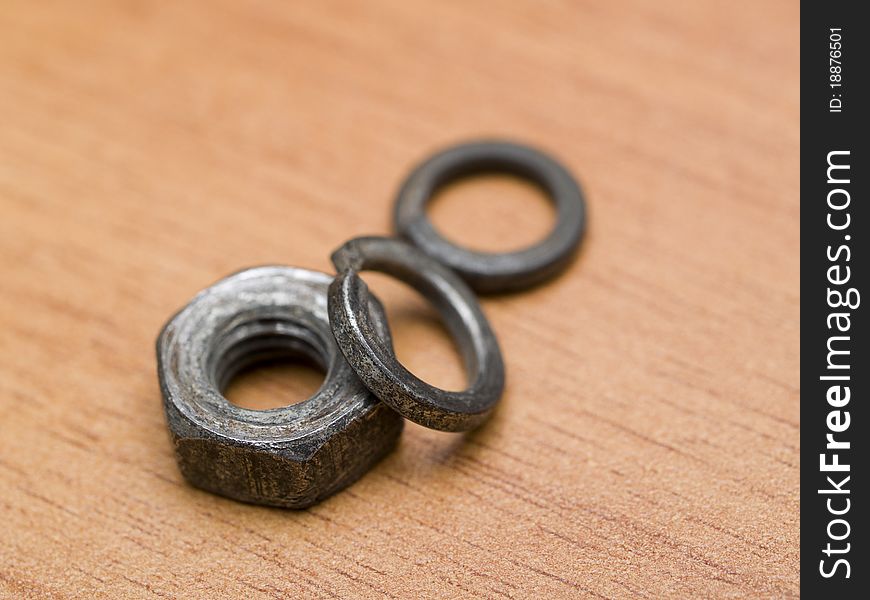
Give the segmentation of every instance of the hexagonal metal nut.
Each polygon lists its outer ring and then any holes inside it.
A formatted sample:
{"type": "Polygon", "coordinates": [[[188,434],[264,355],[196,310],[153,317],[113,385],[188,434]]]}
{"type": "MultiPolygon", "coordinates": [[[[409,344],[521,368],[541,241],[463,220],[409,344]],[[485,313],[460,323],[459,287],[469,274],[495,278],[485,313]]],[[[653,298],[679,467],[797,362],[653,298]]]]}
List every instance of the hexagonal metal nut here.
{"type": "MultiPolygon", "coordinates": [[[[327,274],[289,267],[269,266],[245,270],[230,276],[202,291],[166,324],[157,341],[158,373],[171,437],[181,474],[194,486],[243,502],[304,509],[354,482],[393,448],[402,430],[403,419],[366,389],[337,348],[326,313],[327,289],[333,278],[327,274]],[[239,370],[257,361],[287,355],[305,357],[318,363],[327,373],[320,390],[303,402],[281,408],[258,411],[231,405],[220,392],[239,370]]],[[[373,296],[369,311],[385,343],[392,344],[381,305],[373,296]]]]}

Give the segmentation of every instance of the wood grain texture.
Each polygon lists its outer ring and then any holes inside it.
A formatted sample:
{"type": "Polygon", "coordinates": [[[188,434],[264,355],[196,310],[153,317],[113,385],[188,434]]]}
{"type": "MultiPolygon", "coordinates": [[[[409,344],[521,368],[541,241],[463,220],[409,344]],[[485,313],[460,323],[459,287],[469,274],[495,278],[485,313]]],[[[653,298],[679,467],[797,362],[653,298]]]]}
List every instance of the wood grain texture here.
{"type": "MultiPolygon", "coordinates": [[[[518,597],[796,597],[799,583],[799,386],[798,7],[796,2],[456,2],[100,1],[4,1],[0,16],[0,591],[6,597],[518,597]],[[556,154],[581,177],[590,200],[590,228],[581,257],[563,278],[529,293],[484,299],[483,304],[502,342],[508,373],[507,391],[492,423],[467,436],[440,434],[409,425],[397,450],[352,488],[305,512],[245,506],[191,488],[180,479],[168,440],[155,373],[154,340],[163,322],[198,290],[231,271],[254,264],[285,263],[329,271],[328,253],[350,236],[387,232],[393,192],[411,164],[441,145],[484,134],[530,141],[556,154]]],[[[436,219],[458,239],[509,248],[517,226],[543,232],[549,217],[531,190],[500,180],[456,189],[434,208],[436,219]]],[[[448,340],[423,303],[408,291],[378,278],[404,361],[433,382],[460,386],[463,377],[448,340]]],[[[249,381],[253,396],[270,397],[282,387],[249,381]]]]}

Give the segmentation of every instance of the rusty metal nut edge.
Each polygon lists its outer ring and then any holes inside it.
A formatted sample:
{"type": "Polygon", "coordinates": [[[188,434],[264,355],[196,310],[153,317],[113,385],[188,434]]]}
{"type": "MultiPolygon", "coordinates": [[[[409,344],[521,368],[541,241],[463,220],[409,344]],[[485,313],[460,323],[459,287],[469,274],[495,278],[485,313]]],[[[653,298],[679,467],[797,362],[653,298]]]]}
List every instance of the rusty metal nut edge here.
{"type": "MultiPolygon", "coordinates": [[[[344,359],[332,335],[327,314],[327,291],[333,277],[323,273],[290,267],[268,266],[244,270],[225,278],[201,292],[166,324],[157,340],[158,372],[168,425],[180,471],[191,485],[240,501],[291,508],[306,508],[352,483],[394,447],[403,427],[402,418],[368,391],[344,359]],[[289,354],[305,356],[319,363],[326,372],[324,383],[311,398],[291,406],[261,411],[247,409],[230,404],[220,392],[238,370],[263,358],[289,354]]],[[[367,311],[379,334],[390,341],[382,306],[372,296],[367,311]]]]}

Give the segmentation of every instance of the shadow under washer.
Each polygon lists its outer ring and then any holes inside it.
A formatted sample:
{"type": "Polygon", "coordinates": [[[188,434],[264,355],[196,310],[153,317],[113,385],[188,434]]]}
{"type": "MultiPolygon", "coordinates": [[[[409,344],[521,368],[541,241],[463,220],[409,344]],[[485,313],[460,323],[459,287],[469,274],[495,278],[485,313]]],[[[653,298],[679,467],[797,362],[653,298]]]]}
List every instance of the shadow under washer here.
{"type": "MultiPolygon", "coordinates": [[[[352,483],[395,446],[403,426],[403,419],[369,392],[344,359],[335,342],[327,317],[327,290],[333,278],[327,274],[292,267],[268,266],[239,271],[202,291],[165,325],[157,341],[158,372],[168,424],[182,476],[195,486],[239,501],[291,508],[306,508],[352,483]],[[311,398],[287,407],[258,411],[232,405],[221,392],[239,370],[255,362],[282,356],[302,356],[314,361],[327,372],[323,384],[311,398]]],[[[365,308],[378,335],[389,342],[389,331],[378,300],[372,296],[365,308]]]]}

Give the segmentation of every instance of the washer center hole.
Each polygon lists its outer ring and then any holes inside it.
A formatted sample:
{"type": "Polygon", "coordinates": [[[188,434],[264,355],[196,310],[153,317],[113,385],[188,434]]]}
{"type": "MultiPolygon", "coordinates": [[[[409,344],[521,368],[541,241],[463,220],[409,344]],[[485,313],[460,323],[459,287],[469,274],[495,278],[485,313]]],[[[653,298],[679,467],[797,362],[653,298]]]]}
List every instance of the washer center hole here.
{"type": "Polygon", "coordinates": [[[441,389],[457,391],[466,389],[468,381],[462,357],[457,346],[437,310],[418,292],[408,285],[390,276],[372,271],[365,271],[361,276],[369,288],[384,305],[397,359],[415,376],[441,389]]]}
{"type": "Polygon", "coordinates": [[[556,209],[542,188],[524,178],[505,174],[476,174],[450,182],[437,191],[427,207],[428,217],[441,236],[451,242],[471,250],[486,252],[509,252],[527,248],[544,239],[556,224],[556,209]]]}

